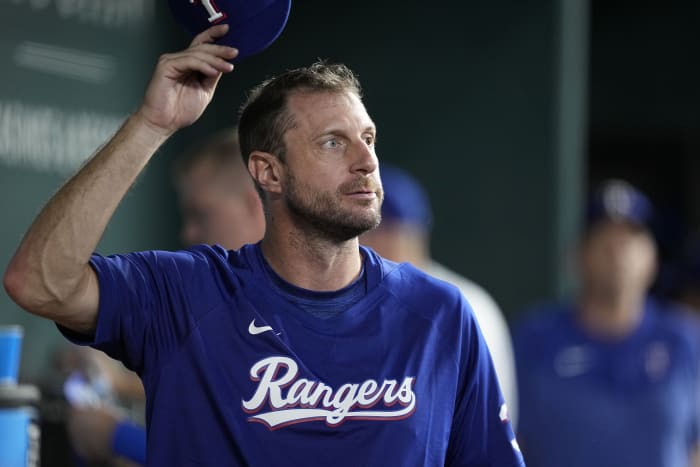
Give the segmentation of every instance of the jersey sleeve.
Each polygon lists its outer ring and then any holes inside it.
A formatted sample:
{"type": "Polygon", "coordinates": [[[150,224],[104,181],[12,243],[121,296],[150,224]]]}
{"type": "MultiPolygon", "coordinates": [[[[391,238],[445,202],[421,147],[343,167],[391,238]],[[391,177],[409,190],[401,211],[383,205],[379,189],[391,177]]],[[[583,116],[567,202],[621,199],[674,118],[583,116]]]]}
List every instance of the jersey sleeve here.
{"type": "Polygon", "coordinates": [[[525,465],[515,438],[514,434],[489,351],[478,325],[468,305],[463,302],[463,329],[460,368],[460,387],[457,396],[446,465],[453,467],[463,467],[479,465],[488,465],[496,467],[520,467],[525,465]]]}
{"type": "Polygon", "coordinates": [[[514,352],[509,328],[502,312],[492,297],[481,287],[472,284],[471,288],[462,292],[472,307],[481,332],[488,346],[489,352],[497,374],[501,391],[507,404],[511,422],[514,428],[517,427],[518,403],[518,395],[514,352]]]}
{"type": "Polygon", "coordinates": [[[123,362],[127,367],[139,373],[154,365],[178,348],[181,342],[189,336],[199,317],[211,309],[217,301],[221,286],[213,273],[218,261],[212,255],[192,250],[175,252],[151,251],[109,256],[93,255],[90,263],[98,275],[100,293],[97,325],[94,336],[78,336],[62,328],[61,330],[69,339],[78,344],[92,346],[123,362]]]}

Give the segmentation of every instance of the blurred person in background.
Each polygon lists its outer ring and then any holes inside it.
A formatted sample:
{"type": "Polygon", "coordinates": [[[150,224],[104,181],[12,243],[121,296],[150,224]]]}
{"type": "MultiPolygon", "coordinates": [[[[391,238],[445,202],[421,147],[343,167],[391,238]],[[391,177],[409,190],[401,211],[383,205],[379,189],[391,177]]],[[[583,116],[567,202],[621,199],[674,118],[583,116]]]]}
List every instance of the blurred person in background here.
{"type": "Polygon", "coordinates": [[[361,243],[372,248],[382,256],[396,262],[409,262],[433,276],[457,286],[471,305],[490,351],[508,409],[511,422],[517,427],[517,397],[515,368],[513,350],[509,328],[502,312],[492,297],[481,286],[454,272],[432,259],[430,253],[430,238],[432,227],[432,213],[428,195],[418,180],[406,171],[398,167],[385,163],[380,163],[380,173],[385,192],[381,211],[382,221],[378,227],[360,236],[361,243]]]}
{"type": "Polygon", "coordinates": [[[219,131],[180,157],[175,164],[175,183],[179,196],[183,220],[182,241],[187,246],[198,244],[220,245],[229,250],[236,250],[246,244],[258,242],[264,236],[265,222],[261,199],[240,153],[237,130],[233,128],[219,131]]]}
{"type": "MultiPolygon", "coordinates": [[[[42,394],[41,419],[41,455],[42,465],[54,467],[95,466],[115,466],[134,465],[127,462],[128,456],[139,446],[126,436],[129,431],[142,431],[144,406],[145,402],[143,388],[139,378],[119,362],[94,349],[69,344],[59,346],[53,350],[50,361],[39,382],[42,394]]],[[[136,443],[143,437],[139,433],[136,443]]]]}
{"type": "MultiPolygon", "coordinates": [[[[265,226],[262,204],[251,177],[241,157],[236,128],[217,131],[181,155],[174,163],[174,184],[179,197],[182,219],[181,239],[185,246],[199,244],[220,245],[229,250],[237,249],[248,243],[254,243],[263,238],[265,226]]],[[[129,461],[141,466],[145,461],[146,433],[142,426],[110,407],[92,407],[73,408],[69,418],[69,435],[77,454],[86,462],[127,465],[129,461]]],[[[135,392],[135,384],[143,391],[141,383],[136,374],[127,370],[117,373],[112,363],[124,367],[101,352],[89,348],[77,347],[79,354],[91,357],[114,386],[119,385],[125,391],[135,392]]]]}
{"type": "Polygon", "coordinates": [[[50,361],[39,382],[42,393],[41,425],[42,439],[42,465],[59,467],[76,465],[90,467],[95,466],[132,465],[127,461],[138,448],[141,435],[135,441],[127,436],[130,431],[143,431],[145,400],[143,386],[137,375],[103,353],[95,349],[70,344],[59,346],[53,350],[50,361]]]}
{"type": "Polygon", "coordinates": [[[645,195],[624,181],[610,180],[592,195],[577,258],[580,283],[578,294],[568,302],[536,306],[527,312],[514,333],[520,407],[518,438],[528,465],[536,467],[682,467],[698,465],[698,446],[700,337],[695,320],[669,305],[647,295],[657,270],[657,250],[650,228],[653,212],[651,204],[645,195]]]}
{"type": "Polygon", "coordinates": [[[146,432],[143,426],[136,423],[119,411],[110,406],[85,406],[73,409],[68,419],[67,428],[70,441],[76,456],[76,465],[82,467],[127,467],[145,465],[146,449],[146,432]]]}

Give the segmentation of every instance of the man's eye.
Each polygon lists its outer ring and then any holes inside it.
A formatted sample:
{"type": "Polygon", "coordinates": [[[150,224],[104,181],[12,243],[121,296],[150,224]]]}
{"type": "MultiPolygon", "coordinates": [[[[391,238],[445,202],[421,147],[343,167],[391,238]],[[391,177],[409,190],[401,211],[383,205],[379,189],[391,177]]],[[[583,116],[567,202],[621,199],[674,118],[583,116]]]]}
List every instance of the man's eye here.
{"type": "Polygon", "coordinates": [[[368,146],[374,146],[376,142],[376,140],[374,136],[367,136],[366,138],[365,136],[365,141],[368,146]]]}
{"type": "Polygon", "coordinates": [[[328,149],[332,149],[337,148],[340,146],[340,142],[336,139],[331,139],[324,142],[323,147],[328,149]]]}

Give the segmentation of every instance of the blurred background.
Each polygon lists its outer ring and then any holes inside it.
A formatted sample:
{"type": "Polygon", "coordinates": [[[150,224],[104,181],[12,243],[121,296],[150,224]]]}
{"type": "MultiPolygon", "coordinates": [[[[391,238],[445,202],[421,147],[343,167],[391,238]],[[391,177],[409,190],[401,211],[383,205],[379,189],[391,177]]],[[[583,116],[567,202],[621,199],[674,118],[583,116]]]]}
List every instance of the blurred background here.
{"type": "MultiPolygon", "coordinates": [[[[567,291],[571,286],[568,258],[580,224],[582,202],[588,187],[609,176],[623,177],[648,193],[664,215],[663,228],[658,231],[663,260],[671,263],[700,222],[700,88],[700,3],[688,0],[646,3],[616,0],[462,1],[423,2],[384,0],[341,2],[295,0],[284,34],[265,53],[247,60],[221,82],[217,97],[200,122],[176,135],[155,158],[117,212],[98,250],[106,254],[144,249],[179,249],[179,214],[171,181],[171,161],[185,145],[217,129],[234,125],[246,91],[267,76],[323,58],[348,64],[359,74],[365,89],[365,102],[379,129],[378,156],[407,169],[423,182],[431,195],[435,218],[432,249],[436,259],[486,287],[512,321],[524,304],[567,291]]],[[[137,106],[158,54],[183,48],[190,40],[171,19],[166,0],[0,0],[0,68],[0,270],[4,270],[25,229],[51,194],[100,145],[137,106]]],[[[20,324],[26,327],[20,379],[30,382],[40,377],[55,349],[65,343],[52,324],[21,312],[4,293],[0,293],[0,324],[20,324]]]]}

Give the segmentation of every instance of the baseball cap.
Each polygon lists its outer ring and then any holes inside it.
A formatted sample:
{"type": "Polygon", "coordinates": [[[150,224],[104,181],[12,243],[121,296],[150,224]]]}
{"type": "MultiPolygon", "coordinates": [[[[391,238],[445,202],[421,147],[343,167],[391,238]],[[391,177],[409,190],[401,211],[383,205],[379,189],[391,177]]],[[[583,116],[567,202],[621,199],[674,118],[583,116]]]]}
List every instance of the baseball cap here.
{"type": "Polygon", "coordinates": [[[383,221],[390,221],[413,225],[423,229],[429,230],[432,225],[432,214],[427,194],[417,179],[404,170],[382,162],[380,166],[380,172],[384,193],[384,199],[381,210],[383,221]]]}
{"type": "Polygon", "coordinates": [[[624,180],[612,179],[604,182],[594,191],[588,205],[586,221],[586,226],[589,227],[603,220],[626,222],[645,228],[650,228],[653,216],[653,207],[648,198],[640,191],[624,180]]]}
{"type": "Polygon", "coordinates": [[[179,23],[193,36],[216,24],[229,24],[229,31],[225,36],[217,40],[217,43],[237,48],[240,54],[232,61],[237,62],[245,58],[263,51],[277,39],[285,27],[291,7],[291,0],[169,0],[171,11],[179,23]]]}

